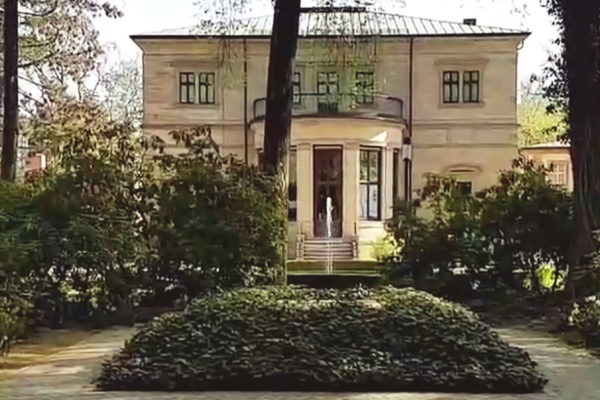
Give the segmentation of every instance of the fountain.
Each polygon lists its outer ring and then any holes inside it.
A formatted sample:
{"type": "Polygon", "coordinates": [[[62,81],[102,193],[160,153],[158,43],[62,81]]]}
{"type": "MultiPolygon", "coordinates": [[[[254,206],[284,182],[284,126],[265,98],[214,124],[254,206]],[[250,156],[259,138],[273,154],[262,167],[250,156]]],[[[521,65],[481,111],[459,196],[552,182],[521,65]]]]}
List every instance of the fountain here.
{"type": "Polygon", "coordinates": [[[327,261],[326,270],[328,275],[331,275],[333,272],[333,262],[332,241],[332,228],[333,224],[332,217],[332,209],[333,211],[332,200],[328,195],[326,202],[326,214],[327,236],[327,261]]]}

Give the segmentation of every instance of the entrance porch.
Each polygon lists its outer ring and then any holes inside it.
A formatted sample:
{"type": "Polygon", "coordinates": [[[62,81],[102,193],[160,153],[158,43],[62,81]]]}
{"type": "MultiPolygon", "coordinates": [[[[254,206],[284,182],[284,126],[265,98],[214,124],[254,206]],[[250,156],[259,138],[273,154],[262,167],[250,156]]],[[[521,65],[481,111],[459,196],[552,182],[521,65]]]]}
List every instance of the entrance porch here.
{"type": "MultiPolygon", "coordinates": [[[[392,217],[394,199],[401,195],[402,177],[401,147],[406,130],[403,122],[382,119],[378,120],[355,118],[321,118],[295,118],[292,125],[291,146],[289,163],[290,171],[290,211],[288,256],[290,260],[315,262],[331,259],[335,261],[349,261],[353,260],[372,261],[372,243],[386,235],[385,221],[392,217]],[[328,238],[327,215],[327,198],[331,200],[331,234],[328,238]]],[[[254,123],[254,142],[259,155],[263,129],[262,123],[254,123]]]]}

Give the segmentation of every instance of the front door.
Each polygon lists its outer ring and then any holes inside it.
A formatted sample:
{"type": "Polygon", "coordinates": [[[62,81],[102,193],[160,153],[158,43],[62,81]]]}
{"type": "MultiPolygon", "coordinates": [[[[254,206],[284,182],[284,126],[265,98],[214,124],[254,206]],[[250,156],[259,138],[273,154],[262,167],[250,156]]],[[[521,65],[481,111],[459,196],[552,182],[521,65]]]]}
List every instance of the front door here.
{"type": "Polygon", "coordinates": [[[314,229],[315,237],[328,237],[327,214],[327,199],[331,198],[331,237],[342,237],[342,148],[315,148],[314,153],[314,229]]]}

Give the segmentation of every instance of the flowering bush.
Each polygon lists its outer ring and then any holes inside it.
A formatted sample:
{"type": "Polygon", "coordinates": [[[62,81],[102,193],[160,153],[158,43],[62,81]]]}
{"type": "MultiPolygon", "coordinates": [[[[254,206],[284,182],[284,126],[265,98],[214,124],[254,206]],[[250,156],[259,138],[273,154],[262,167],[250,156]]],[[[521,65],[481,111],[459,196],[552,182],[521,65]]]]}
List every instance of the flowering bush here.
{"type": "Polygon", "coordinates": [[[600,292],[598,295],[588,297],[582,302],[574,304],[568,319],[568,325],[577,329],[585,339],[587,346],[600,346],[600,292]]]}

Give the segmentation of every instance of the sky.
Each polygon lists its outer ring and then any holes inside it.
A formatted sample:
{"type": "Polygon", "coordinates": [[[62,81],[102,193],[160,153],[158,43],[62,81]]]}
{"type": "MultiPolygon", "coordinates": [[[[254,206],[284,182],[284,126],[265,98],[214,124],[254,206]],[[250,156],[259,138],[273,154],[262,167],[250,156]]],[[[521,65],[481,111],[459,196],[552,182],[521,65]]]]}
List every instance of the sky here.
{"type": "MultiPolygon", "coordinates": [[[[548,56],[548,51],[553,50],[552,41],[556,34],[556,29],[551,24],[545,9],[540,6],[539,0],[405,0],[405,7],[392,6],[391,12],[413,16],[451,21],[461,21],[465,18],[477,18],[477,24],[509,28],[524,28],[533,33],[525,42],[519,57],[519,81],[527,81],[531,74],[540,72],[548,56]],[[526,12],[515,12],[513,3],[518,3],[517,8],[526,12]]],[[[139,57],[141,52],[129,37],[130,35],[180,27],[194,26],[201,17],[200,7],[195,4],[199,0],[113,0],[112,2],[124,12],[124,16],[116,21],[104,18],[94,21],[100,33],[100,41],[110,49],[110,57],[129,59],[139,57]]],[[[258,8],[254,13],[267,14],[271,12],[267,6],[258,8]]],[[[309,1],[303,1],[303,6],[309,6],[309,1]]],[[[393,4],[391,0],[386,1],[393,4]]]]}

